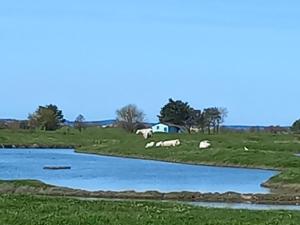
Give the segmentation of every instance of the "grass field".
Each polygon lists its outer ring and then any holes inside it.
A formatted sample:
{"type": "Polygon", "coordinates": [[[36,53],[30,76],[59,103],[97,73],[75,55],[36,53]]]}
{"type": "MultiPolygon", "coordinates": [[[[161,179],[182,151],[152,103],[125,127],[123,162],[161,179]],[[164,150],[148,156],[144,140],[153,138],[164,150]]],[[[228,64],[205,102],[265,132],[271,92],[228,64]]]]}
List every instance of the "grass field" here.
{"type": "Polygon", "coordinates": [[[300,158],[294,155],[300,152],[300,136],[291,134],[249,133],[225,133],[217,135],[193,134],[156,134],[150,140],[145,140],[140,136],[133,134],[129,134],[120,129],[114,128],[88,128],[81,133],[73,129],[64,128],[53,132],[20,130],[0,130],[0,144],[29,145],[37,144],[41,146],[76,146],[77,151],[100,154],[142,158],[186,163],[218,165],[278,169],[282,170],[281,174],[271,179],[268,184],[275,188],[282,187],[296,191],[300,191],[300,158]],[[181,139],[181,145],[174,148],[162,148],[144,149],[146,142],[174,139],[181,139]],[[208,150],[200,150],[198,147],[200,141],[205,139],[210,140],[213,146],[208,150]],[[244,146],[248,147],[250,151],[244,151],[244,146]]]}
{"type": "Polygon", "coordinates": [[[99,225],[104,225],[108,224],[113,225],[145,225],[154,224],[165,225],[189,225],[187,224],[195,225],[199,224],[204,225],[298,225],[300,220],[300,212],[278,211],[254,211],[240,210],[218,209],[209,209],[174,203],[164,203],[136,201],[87,201],[63,198],[59,198],[24,196],[11,196],[0,196],[0,224],[5,225],[21,225],[25,224],[44,225],[99,225]]]}

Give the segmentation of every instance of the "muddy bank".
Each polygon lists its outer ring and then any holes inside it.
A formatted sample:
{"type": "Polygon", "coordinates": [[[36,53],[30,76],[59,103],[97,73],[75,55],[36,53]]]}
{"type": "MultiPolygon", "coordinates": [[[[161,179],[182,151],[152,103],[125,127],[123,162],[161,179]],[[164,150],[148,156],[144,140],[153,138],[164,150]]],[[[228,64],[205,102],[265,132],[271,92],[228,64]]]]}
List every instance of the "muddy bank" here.
{"type": "Polygon", "coordinates": [[[56,196],[68,196],[72,197],[95,198],[120,199],[133,199],[150,200],[171,200],[178,201],[201,202],[214,202],[237,203],[269,204],[296,205],[300,205],[300,194],[289,195],[287,194],[241,194],[232,192],[222,193],[224,194],[216,193],[183,192],[162,193],[154,191],[141,192],[129,191],[120,192],[100,191],[92,192],[52,186],[41,183],[36,183],[32,185],[20,182],[8,182],[0,182],[0,194],[22,194],[56,196]]]}

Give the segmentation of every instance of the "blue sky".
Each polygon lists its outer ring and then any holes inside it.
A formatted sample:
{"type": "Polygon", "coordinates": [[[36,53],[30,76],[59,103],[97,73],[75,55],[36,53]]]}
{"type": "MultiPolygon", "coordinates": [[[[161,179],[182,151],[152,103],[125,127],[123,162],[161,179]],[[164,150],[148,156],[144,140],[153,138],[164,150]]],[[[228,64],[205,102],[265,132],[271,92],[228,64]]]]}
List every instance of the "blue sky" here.
{"type": "Polygon", "coordinates": [[[11,0],[0,2],[0,99],[1,103],[0,118],[25,118],[39,106],[51,103],[57,104],[63,111],[67,119],[73,120],[80,112],[89,120],[97,120],[114,118],[116,109],[128,103],[135,103],[146,113],[148,121],[155,121],[161,107],[170,97],[186,101],[196,108],[203,108],[213,106],[227,107],[229,114],[225,124],[273,125],[289,125],[300,116],[300,106],[298,102],[300,94],[300,22],[300,1],[256,0],[242,1],[232,0],[224,1],[210,0],[204,1],[196,0],[185,1],[173,0],[129,1],[113,0],[109,1],[91,0],[83,1],[75,0],[53,1],[11,0]]]}

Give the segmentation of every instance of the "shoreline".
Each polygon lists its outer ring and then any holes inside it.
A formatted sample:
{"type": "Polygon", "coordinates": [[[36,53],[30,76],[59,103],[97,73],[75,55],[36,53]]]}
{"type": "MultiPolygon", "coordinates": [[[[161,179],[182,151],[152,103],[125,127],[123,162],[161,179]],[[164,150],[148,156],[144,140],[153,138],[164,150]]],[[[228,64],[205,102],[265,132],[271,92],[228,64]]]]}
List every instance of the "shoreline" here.
{"type": "Polygon", "coordinates": [[[186,191],[178,192],[174,192],[166,193],[155,191],[138,192],[134,191],[122,191],[118,192],[114,191],[88,191],[57,186],[49,185],[39,181],[33,180],[0,180],[0,194],[36,195],[49,196],[74,197],[105,199],[115,199],[148,200],[153,200],[162,201],[166,200],[171,201],[194,202],[206,202],[229,203],[267,204],[272,205],[291,205],[300,206],[300,193],[287,195],[288,194],[243,194],[234,192],[218,193],[184,192],[186,191]]]}

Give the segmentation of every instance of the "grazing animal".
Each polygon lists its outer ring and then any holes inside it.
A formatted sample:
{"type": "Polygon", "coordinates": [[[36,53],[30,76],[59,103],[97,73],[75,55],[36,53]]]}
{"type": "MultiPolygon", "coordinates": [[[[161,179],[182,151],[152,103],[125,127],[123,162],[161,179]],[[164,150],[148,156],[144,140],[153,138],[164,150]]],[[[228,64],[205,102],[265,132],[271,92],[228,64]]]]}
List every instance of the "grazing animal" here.
{"type": "Polygon", "coordinates": [[[173,147],[177,146],[181,144],[179,139],[175,139],[177,140],[173,140],[163,141],[161,146],[164,147],[169,147],[173,146],[173,147]]]}
{"type": "Polygon", "coordinates": [[[199,133],[200,129],[199,128],[195,128],[191,127],[190,129],[190,133],[199,133]]]}
{"type": "Polygon", "coordinates": [[[155,142],[149,142],[151,143],[147,143],[145,147],[147,150],[147,148],[151,148],[155,146],[155,142]]]}
{"type": "Polygon", "coordinates": [[[249,151],[249,150],[245,145],[244,147],[244,151],[249,151]]]}
{"type": "Polygon", "coordinates": [[[202,149],[206,149],[210,147],[211,145],[209,141],[207,140],[203,140],[205,141],[201,141],[199,145],[199,148],[202,149]]]}
{"type": "Polygon", "coordinates": [[[145,140],[146,139],[147,139],[152,136],[153,133],[151,128],[147,128],[149,129],[140,129],[136,131],[136,133],[137,135],[142,134],[145,140]]]}
{"type": "Polygon", "coordinates": [[[157,147],[161,147],[163,143],[164,142],[160,141],[158,142],[157,142],[155,146],[157,147]]]}

